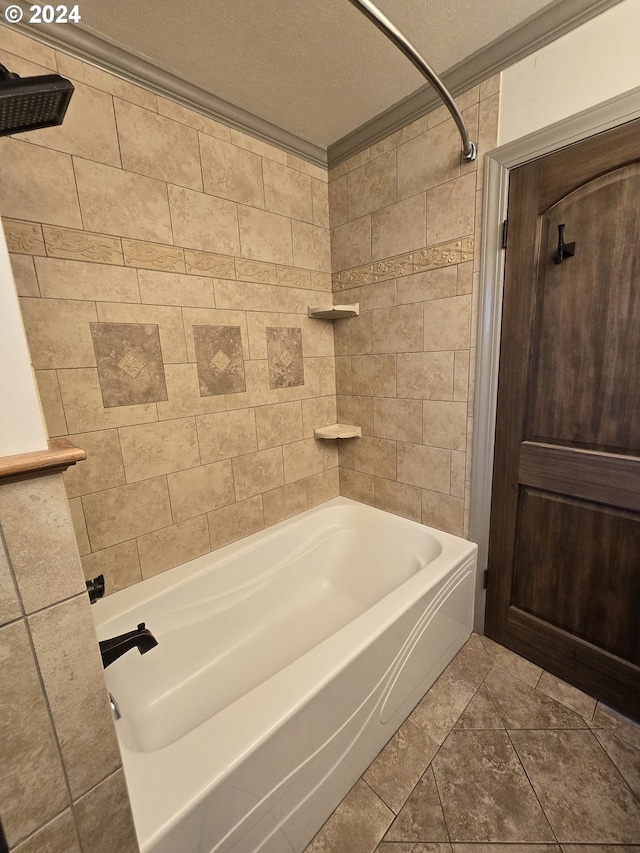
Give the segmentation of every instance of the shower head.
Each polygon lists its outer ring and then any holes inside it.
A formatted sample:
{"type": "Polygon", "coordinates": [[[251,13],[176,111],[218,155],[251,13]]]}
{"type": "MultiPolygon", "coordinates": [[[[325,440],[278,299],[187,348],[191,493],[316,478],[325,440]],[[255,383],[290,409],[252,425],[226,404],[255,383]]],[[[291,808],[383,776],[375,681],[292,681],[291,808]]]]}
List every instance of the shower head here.
{"type": "Polygon", "coordinates": [[[22,78],[17,74],[9,72],[4,66],[0,64],[0,136],[62,124],[74,87],[70,81],[57,74],[53,74],[22,78]]]}

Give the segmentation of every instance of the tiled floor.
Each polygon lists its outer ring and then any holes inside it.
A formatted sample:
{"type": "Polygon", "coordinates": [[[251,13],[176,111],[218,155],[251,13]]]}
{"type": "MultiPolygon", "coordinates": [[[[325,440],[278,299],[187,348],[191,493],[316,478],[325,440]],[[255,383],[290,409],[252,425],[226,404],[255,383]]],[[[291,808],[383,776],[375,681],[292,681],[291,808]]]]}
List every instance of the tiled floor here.
{"type": "Polygon", "coordinates": [[[558,853],[640,853],[640,727],[489,639],[474,634],[310,843],[306,853],[558,853]]]}

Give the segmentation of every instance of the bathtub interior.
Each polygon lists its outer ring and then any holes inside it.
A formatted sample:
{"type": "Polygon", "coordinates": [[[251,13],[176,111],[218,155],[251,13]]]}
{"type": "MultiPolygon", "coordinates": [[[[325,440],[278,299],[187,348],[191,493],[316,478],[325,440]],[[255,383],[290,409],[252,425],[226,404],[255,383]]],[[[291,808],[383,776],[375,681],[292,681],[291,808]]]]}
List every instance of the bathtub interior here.
{"type": "MultiPolygon", "coordinates": [[[[244,692],[198,724],[181,722],[182,735],[161,731],[153,735],[162,746],[149,750],[141,746],[138,733],[127,728],[126,711],[117,726],[141,853],[299,853],[468,638],[472,626],[476,547],[468,542],[343,498],[336,499],[218,552],[213,565],[207,556],[104,599],[93,611],[100,639],[122,631],[157,608],[158,625],[147,623],[162,636],[163,610],[170,610],[167,620],[175,631],[195,614],[224,614],[226,607],[244,606],[258,589],[280,601],[287,570],[306,577],[301,555],[317,553],[319,539],[327,539],[346,559],[336,579],[322,558],[317,569],[335,602],[350,602],[325,638],[307,650],[295,644],[296,630],[276,636],[280,647],[296,654],[274,674],[244,692]],[[354,540],[340,534],[352,527],[358,529],[354,540]],[[377,570],[375,558],[382,553],[384,567],[377,570]]],[[[107,670],[108,687],[113,690],[114,674],[119,674],[125,706],[140,677],[114,665],[107,670]]],[[[161,688],[166,692],[186,679],[173,673],[161,688]]],[[[313,597],[326,622],[332,605],[313,597]]],[[[141,657],[134,652],[124,657],[142,664],[153,652],[141,657]]]]}
{"type": "Polygon", "coordinates": [[[440,542],[426,538],[409,523],[398,538],[398,522],[403,519],[372,515],[356,505],[341,513],[337,506],[322,513],[323,525],[318,529],[318,513],[269,530],[238,549],[195,561],[196,565],[183,567],[184,580],[100,626],[100,637],[114,635],[144,621],[159,643],[143,656],[131,652],[109,666],[106,681],[121,710],[120,737],[131,750],[149,751],[168,745],[322,642],[431,563],[441,552],[440,542]]]}

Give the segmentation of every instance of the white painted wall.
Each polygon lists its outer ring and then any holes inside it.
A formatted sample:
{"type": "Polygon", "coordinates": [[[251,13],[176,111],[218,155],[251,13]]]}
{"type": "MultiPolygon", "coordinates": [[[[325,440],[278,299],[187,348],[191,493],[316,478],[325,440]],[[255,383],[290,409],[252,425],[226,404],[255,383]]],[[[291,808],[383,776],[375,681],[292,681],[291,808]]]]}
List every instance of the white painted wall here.
{"type": "Polygon", "coordinates": [[[8,456],[47,448],[47,437],[32,367],[4,233],[0,227],[0,456],[8,456]]]}
{"type": "Polygon", "coordinates": [[[498,144],[503,145],[628,91],[640,85],[640,2],[636,0],[624,0],[598,16],[503,71],[498,144]]]}

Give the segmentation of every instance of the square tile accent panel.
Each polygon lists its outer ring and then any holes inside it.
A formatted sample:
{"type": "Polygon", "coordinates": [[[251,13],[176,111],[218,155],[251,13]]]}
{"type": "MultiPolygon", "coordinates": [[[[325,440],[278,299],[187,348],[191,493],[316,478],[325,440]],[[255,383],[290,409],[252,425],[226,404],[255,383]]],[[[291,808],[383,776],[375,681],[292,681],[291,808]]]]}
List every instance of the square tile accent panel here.
{"type": "Polygon", "coordinates": [[[302,328],[281,328],[265,327],[269,373],[270,388],[286,388],[304,385],[304,370],[302,344],[302,328]]]}
{"type": "Polygon", "coordinates": [[[164,401],[168,399],[158,324],[90,323],[104,408],[164,401]]]}
{"type": "Polygon", "coordinates": [[[244,363],[241,334],[241,326],[231,326],[193,325],[193,333],[200,393],[200,397],[246,392],[246,387],[244,363]]]}

